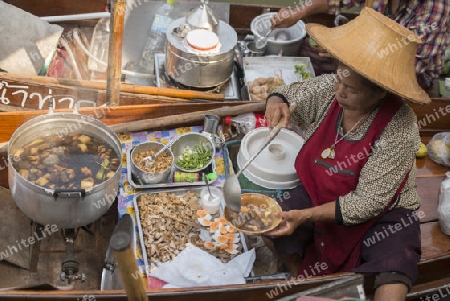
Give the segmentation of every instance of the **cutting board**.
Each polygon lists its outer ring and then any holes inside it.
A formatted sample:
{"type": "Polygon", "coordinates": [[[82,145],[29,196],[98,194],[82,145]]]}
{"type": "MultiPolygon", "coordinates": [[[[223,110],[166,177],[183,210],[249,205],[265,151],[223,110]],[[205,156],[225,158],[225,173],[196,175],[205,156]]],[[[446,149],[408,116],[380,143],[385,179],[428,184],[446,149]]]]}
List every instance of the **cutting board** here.
{"type": "Polygon", "coordinates": [[[56,49],[59,40],[63,32],[63,28],[57,25],[53,25],[41,20],[40,18],[22,10],[12,5],[0,1],[0,68],[10,73],[26,74],[31,75],[38,75],[45,64],[46,59],[51,57],[56,49]]]}

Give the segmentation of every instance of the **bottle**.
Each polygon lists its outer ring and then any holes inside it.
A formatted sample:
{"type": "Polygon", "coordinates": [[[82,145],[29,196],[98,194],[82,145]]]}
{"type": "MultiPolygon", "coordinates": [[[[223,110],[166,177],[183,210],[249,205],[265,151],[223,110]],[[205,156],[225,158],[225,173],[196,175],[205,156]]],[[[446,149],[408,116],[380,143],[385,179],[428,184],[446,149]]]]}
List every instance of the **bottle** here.
{"type": "Polygon", "coordinates": [[[259,127],[263,127],[267,126],[267,122],[264,116],[260,114],[256,114],[251,112],[232,117],[233,116],[226,116],[224,119],[224,123],[225,127],[233,126],[237,132],[233,132],[231,128],[229,131],[231,133],[224,133],[226,140],[230,140],[230,139],[238,136],[243,134],[244,135],[254,129],[259,127]],[[230,135],[232,137],[226,137],[230,135]]]}
{"type": "Polygon", "coordinates": [[[439,204],[437,212],[438,212],[439,223],[442,230],[446,235],[450,235],[450,172],[446,172],[446,179],[441,183],[439,199],[439,204]]]}
{"type": "Polygon", "coordinates": [[[105,62],[105,65],[101,64],[89,56],[88,63],[88,69],[92,71],[101,72],[106,72],[107,66],[109,48],[110,26],[110,19],[109,17],[103,18],[98,21],[94,29],[93,35],[91,41],[89,52],[99,60],[105,62]]]}
{"type": "Polygon", "coordinates": [[[173,175],[173,182],[197,182],[204,181],[205,174],[207,177],[209,182],[210,181],[215,181],[217,177],[218,176],[214,173],[208,173],[208,174],[200,172],[198,173],[192,173],[179,171],[175,171],[173,175]]]}
{"type": "Polygon", "coordinates": [[[155,53],[164,52],[167,37],[166,36],[166,32],[167,28],[172,21],[172,15],[174,8],[174,0],[167,0],[167,2],[160,7],[157,11],[153,22],[151,26],[150,33],[144,46],[139,64],[143,71],[150,74],[154,73],[155,64],[154,59],[155,53]]]}

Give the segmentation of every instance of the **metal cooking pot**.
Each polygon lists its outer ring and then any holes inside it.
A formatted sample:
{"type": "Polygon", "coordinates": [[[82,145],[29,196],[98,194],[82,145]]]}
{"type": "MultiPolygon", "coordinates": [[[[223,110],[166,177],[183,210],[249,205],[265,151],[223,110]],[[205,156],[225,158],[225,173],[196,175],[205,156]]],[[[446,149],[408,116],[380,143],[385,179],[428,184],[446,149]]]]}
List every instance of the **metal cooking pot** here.
{"type": "MultiPolygon", "coordinates": [[[[276,55],[280,54],[283,56],[298,56],[300,48],[306,35],[306,26],[304,22],[300,20],[294,25],[288,28],[280,28],[272,30],[268,37],[266,46],[265,55],[276,55]],[[275,40],[275,36],[286,36],[290,38],[284,39],[275,40]]],[[[269,12],[258,16],[253,19],[251,23],[250,28],[256,40],[266,35],[271,26],[270,19],[277,13],[273,12],[269,12]]]]}
{"type": "Polygon", "coordinates": [[[237,34],[231,26],[220,20],[216,33],[221,44],[220,52],[212,54],[204,54],[193,53],[188,50],[183,42],[185,35],[179,35],[179,29],[185,27],[186,18],[181,18],[172,22],[167,29],[167,42],[165,66],[165,70],[170,77],[177,82],[190,87],[206,88],[218,86],[226,82],[230,77],[232,73],[235,50],[237,43],[237,34]]]}
{"type": "Polygon", "coordinates": [[[100,138],[114,150],[118,156],[120,162],[122,157],[122,148],[117,136],[109,127],[92,117],[69,113],[55,113],[40,116],[30,120],[18,128],[11,137],[8,148],[8,181],[12,195],[17,205],[25,215],[34,221],[42,225],[55,224],[61,229],[69,229],[87,225],[101,217],[110,207],[118,193],[119,181],[122,168],[120,163],[117,170],[112,177],[90,189],[82,190],[54,190],[41,187],[23,178],[10,163],[18,159],[13,157],[15,152],[38,137],[49,134],[66,135],[71,132],[75,132],[100,138]]]}

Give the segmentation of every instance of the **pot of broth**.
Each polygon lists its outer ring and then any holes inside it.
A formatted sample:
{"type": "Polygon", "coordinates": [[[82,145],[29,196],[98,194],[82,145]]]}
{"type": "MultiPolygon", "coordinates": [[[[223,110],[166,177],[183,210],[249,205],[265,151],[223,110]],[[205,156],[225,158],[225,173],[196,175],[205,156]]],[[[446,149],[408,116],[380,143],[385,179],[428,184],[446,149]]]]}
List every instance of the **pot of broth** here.
{"type": "Polygon", "coordinates": [[[122,165],[122,147],[117,135],[106,125],[92,117],[69,113],[55,113],[40,116],[32,119],[20,126],[11,137],[8,147],[8,180],[13,199],[24,214],[32,220],[42,225],[54,224],[63,229],[75,228],[87,225],[101,217],[109,208],[117,196],[122,165]]]}

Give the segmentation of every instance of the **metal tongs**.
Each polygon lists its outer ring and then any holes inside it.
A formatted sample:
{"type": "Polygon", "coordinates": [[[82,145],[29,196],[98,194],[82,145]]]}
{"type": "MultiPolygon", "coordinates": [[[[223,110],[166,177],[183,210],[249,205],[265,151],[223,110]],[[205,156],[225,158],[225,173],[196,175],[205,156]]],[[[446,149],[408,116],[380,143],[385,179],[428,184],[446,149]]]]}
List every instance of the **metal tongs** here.
{"type": "MultiPolygon", "coordinates": [[[[241,187],[238,179],[241,174],[254,160],[277,135],[282,128],[281,120],[275,127],[271,130],[269,135],[258,150],[256,152],[244,165],[236,174],[230,174],[228,178],[225,181],[223,188],[223,192],[225,200],[226,205],[232,212],[239,213],[241,208],[241,187]]],[[[289,108],[291,115],[297,106],[297,103],[292,103],[289,108]]]]}

